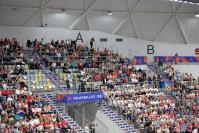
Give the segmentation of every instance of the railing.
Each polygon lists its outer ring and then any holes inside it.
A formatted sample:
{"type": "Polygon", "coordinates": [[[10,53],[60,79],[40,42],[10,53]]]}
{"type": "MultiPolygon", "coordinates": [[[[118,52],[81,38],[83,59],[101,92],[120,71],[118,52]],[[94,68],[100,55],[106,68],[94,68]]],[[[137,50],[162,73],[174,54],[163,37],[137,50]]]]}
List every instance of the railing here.
{"type": "Polygon", "coordinates": [[[85,118],[84,113],[84,107],[83,110],[83,114],[82,114],[76,109],[72,106],[68,105],[65,107],[67,108],[66,111],[69,115],[70,116],[74,119],[72,120],[75,120],[80,126],[84,128],[87,124],[88,125],[90,126],[92,123],[88,120],[85,118]]]}
{"type": "MultiPolygon", "coordinates": [[[[105,125],[102,119],[100,119],[97,117],[95,117],[95,119],[97,122],[96,128],[97,126],[98,128],[96,130],[97,133],[107,133],[109,128],[108,129],[108,125],[105,125]],[[99,126],[101,127],[98,127],[99,126]]],[[[95,114],[90,110],[93,110],[87,107],[87,110],[86,110],[88,114],[92,115],[93,116],[97,115],[95,114]]],[[[92,105],[97,107],[98,106],[100,105],[98,105],[95,103],[92,105]]],[[[100,108],[102,107],[99,107],[99,109],[100,108]]]]}

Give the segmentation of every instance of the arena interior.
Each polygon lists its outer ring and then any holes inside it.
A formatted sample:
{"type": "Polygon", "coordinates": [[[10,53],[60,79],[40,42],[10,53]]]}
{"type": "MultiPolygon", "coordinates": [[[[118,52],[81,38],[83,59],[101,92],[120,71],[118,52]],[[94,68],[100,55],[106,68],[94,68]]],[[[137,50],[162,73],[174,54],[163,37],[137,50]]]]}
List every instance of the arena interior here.
{"type": "Polygon", "coordinates": [[[199,133],[199,0],[0,0],[0,115],[0,133],[199,133]]]}

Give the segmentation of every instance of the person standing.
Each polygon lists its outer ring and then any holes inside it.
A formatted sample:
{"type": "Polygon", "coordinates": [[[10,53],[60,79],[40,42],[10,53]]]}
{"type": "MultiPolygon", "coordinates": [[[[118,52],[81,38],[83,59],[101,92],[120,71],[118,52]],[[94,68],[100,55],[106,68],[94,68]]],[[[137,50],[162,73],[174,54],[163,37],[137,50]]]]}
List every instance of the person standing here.
{"type": "Polygon", "coordinates": [[[90,133],[90,128],[88,124],[86,125],[85,126],[85,133],[90,133]]]}
{"type": "Polygon", "coordinates": [[[93,45],[95,41],[94,37],[92,37],[90,41],[90,48],[93,49],[93,45]]]}

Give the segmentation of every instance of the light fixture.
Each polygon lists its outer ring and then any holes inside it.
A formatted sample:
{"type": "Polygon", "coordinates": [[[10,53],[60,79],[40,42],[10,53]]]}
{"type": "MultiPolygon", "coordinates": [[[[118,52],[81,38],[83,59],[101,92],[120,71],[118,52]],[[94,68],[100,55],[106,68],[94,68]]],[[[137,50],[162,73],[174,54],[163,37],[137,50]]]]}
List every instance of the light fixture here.
{"type": "Polygon", "coordinates": [[[199,14],[196,14],[195,17],[198,18],[199,18],[199,14]]]}
{"type": "Polygon", "coordinates": [[[62,11],[65,15],[67,13],[66,10],[67,9],[62,9],[62,11]]]}
{"type": "Polygon", "coordinates": [[[108,11],[108,15],[111,16],[112,14],[112,13],[109,9],[108,11]]]}
{"type": "Polygon", "coordinates": [[[190,4],[195,4],[192,2],[187,2],[190,4]]]}
{"type": "Polygon", "coordinates": [[[199,5],[199,1],[197,0],[170,0],[168,1],[181,3],[183,2],[185,4],[190,4],[194,5],[196,5],[194,4],[199,5]]]}

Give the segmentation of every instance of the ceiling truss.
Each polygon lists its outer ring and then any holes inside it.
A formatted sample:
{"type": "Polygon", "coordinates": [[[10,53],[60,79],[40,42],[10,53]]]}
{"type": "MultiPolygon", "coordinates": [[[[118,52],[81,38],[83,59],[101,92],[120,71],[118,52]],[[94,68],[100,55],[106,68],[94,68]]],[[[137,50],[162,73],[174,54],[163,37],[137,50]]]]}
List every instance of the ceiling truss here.
{"type": "MultiPolygon", "coordinates": [[[[170,2],[172,9],[171,11],[147,11],[137,10],[142,3],[142,2],[146,2],[146,0],[125,0],[128,5],[127,4],[127,9],[126,11],[118,9],[119,10],[111,10],[113,14],[125,14],[123,18],[122,18],[111,32],[113,34],[117,34],[120,29],[124,25],[126,24],[127,20],[130,20],[130,24],[135,34],[135,38],[141,38],[141,34],[140,36],[138,33],[139,26],[138,28],[135,22],[136,18],[133,16],[140,15],[161,15],[170,16],[167,22],[165,22],[161,29],[158,32],[151,40],[151,41],[155,41],[159,40],[159,36],[163,33],[173,19],[176,23],[179,29],[181,35],[185,44],[191,43],[185,29],[184,28],[180,20],[179,19],[179,15],[193,15],[198,12],[184,12],[180,9],[185,5],[182,2],[178,7],[174,7],[175,2],[170,2]]],[[[88,26],[84,28],[92,31],[92,25],[90,22],[90,18],[89,14],[91,13],[102,14],[106,12],[107,12],[107,10],[103,10],[95,9],[96,5],[103,0],[93,0],[92,2],[88,0],[84,0],[83,5],[84,3],[84,8],[82,9],[70,9],[66,8],[65,10],[69,13],[73,13],[73,14],[77,13],[81,15],[74,20],[72,22],[68,27],[69,30],[73,30],[76,29],[76,26],[81,23],[83,19],[86,20],[86,25],[88,26]],[[92,3],[88,3],[88,1],[90,2],[92,3]]],[[[0,4],[0,8],[5,8],[5,9],[9,8],[14,9],[12,8],[21,9],[25,9],[32,10],[35,12],[27,19],[28,20],[21,25],[23,26],[28,26],[37,15],[42,15],[40,16],[41,22],[41,26],[45,26],[46,22],[45,17],[45,12],[48,11],[57,12],[61,12],[62,9],[54,7],[50,7],[48,6],[51,1],[52,0],[40,0],[40,6],[33,6],[13,5],[9,5],[4,4],[4,5],[0,4]]]]}

